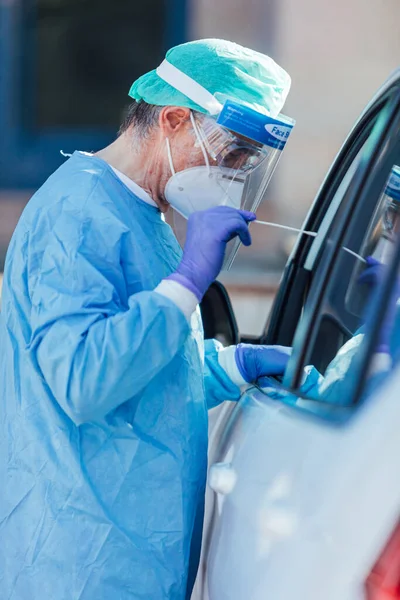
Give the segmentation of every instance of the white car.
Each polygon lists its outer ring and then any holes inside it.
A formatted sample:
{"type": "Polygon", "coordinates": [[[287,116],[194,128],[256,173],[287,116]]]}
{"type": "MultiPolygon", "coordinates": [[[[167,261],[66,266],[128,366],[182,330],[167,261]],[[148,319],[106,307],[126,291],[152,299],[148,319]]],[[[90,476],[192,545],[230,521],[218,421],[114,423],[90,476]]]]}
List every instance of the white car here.
{"type": "MultiPolygon", "coordinates": [[[[378,383],[372,387],[377,343],[397,278],[400,261],[400,245],[396,246],[386,273],[373,298],[373,310],[365,313],[368,292],[357,281],[365,265],[362,260],[376,248],[385,216],[384,190],[393,166],[400,163],[400,70],[386,82],[358,120],[334,162],[305,221],[304,229],[318,233],[313,237],[301,234],[289,259],[264,336],[251,342],[290,345],[294,348],[285,376],[268,387],[253,387],[245,392],[238,404],[225,403],[210,419],[209,479],[201,563],[192,599],[197,600],[390,600],[400,597],[400,367],[397,363],[396,341],[399,318],[391,338],[393,365],[377,373],[378,383]],[[311,364],[323,376],[316,387],[303,385],[311,364]],[[324,396],[324,384],[334,372],[335,393],[324,396]],[[357,338],[356,349],[348,355],[341,350],[357,338]],[[370,318],[359,334],[366,313],[370,318]]],[[[240,340],[234,318],[224,288],[214,284],[202,306],[206,337],[219,337],[232,344],[240,340]]]]}

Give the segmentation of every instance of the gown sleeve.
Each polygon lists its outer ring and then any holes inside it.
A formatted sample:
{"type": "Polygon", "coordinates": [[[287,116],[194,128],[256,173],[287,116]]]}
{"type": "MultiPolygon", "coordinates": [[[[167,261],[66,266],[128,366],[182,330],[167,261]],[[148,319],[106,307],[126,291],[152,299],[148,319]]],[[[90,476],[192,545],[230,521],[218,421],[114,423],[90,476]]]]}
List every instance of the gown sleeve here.
{"type": "Polygon", "coordinates": [[[217,406],[224,401],[229,400],[238,400],[241,394],[241,390],[230,378],[226,372],[219,363],[218,354],[223,348],[222,344],[215,340],[205,340],[205,347],[204,377],[207,406],[210,409],[217,406]]]}
{"type": "Polygon", "coordinates": [[[169,299],[154,291],[142,291],[122,300],[120,282],[124,281],[121,264],[124,258],[115,243],[108,243],[111,226],[113,241],[118,238],[117,224],[104,216],[91,215],[63,211],[51,226],[41,226],[40,237],[46,236],[40,267],[34,281],[30,284],[31,308],[31,336],[28,350],[38,370],[60,406],[77,425],[101,418],[119,405],[140,393],[157,374],[168,365],[184,343],[189,333],[189,325],[182,311],[169,299]]]}

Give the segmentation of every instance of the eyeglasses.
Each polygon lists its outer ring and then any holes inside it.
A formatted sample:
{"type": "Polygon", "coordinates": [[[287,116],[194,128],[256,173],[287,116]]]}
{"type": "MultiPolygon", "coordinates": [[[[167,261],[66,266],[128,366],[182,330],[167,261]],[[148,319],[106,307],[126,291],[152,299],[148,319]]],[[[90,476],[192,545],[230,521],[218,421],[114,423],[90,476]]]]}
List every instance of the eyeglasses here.
{"type": "Polygon", "coordinates": [[[196,120],[197,127],[202,140],[207,151],[211,157],[219,166],[234,170],[245,171],[250,171],[257,167],[265,158],[267,154],[266,149],[260,144],[251,140],[238,135],[216,123],[214,119],[210,117],[206,117],[201,120],[196,120]]]}

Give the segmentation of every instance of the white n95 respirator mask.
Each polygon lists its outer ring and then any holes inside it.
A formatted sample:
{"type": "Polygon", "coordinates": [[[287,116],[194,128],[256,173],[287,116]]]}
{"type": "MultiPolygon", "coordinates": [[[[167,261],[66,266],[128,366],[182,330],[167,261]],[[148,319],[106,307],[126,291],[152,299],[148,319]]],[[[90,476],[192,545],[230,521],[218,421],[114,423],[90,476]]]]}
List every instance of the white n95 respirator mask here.
{"type": "Polygon", "coordinates": [[[187,219],[191,213],[223,205],[229,206],[235,208],[240,209],[244,185],[244,180],[234,179],[229,169],[221,169],[220,167],[200,166],[196,166],[174,174],[167,183],[165,190],[165,197],[168,203],[182,216],[187,219]]]}
{"type": "MultiPolygon", "coordinates": [[[[166,184],[164,195],[166,200],[179,215],[174,215],[174,229],[180,243],[184,244],[186,229],[185,220],[194,212],[221,206],[225,206],[254,212],[264,197],[267,187],[282,151],[293,127],[293,121],[284,117],[276,119],[257,113],[251,109],[227,100],[218,118],[190,113],[190,117],[194,133],[193,156],[188,156],[188,164],[194,164],[199,161],[199,151],[201,151],[204,164],[190,167],[179,172],[175,170],[169,139],[166,139],[166,150],[172,175],[166,184]],[[258,119],[256,128],[254,117],[258,119]],[[236,133],[235,128],[241,131],[236,133]]],[[[237,238],[228,243],[225,255],[224,268],[229,268],[241,243],[237,238]]]]}

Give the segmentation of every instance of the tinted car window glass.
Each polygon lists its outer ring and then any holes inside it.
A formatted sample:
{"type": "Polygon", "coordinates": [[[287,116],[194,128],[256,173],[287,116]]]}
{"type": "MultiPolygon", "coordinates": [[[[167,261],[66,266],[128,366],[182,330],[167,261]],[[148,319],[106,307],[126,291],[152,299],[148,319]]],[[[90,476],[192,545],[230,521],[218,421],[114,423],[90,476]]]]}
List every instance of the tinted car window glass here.
{"type": "MultiPolygon", "coordinates": [[[[364,207],[364,219],[360,218],[353,222],[346,234],[335,261],[335,265],[314,324],[315,330],[313,340],[308,349],[304,363],[304,376],[300,389],[301,395],[317,401],[336,406],[346,406],[350,401],[361,354],[375,320],[374,307],[375,298],[392,258],[395,245],[399,237],[399,220],[393,218],[393,211],[397,214],[397,206],[393,207],[393,200],[385,193],[386,185],[374,200],[372,196],[364,207]]],[[[374,354],[380,356],[378,363],[376,358],[374,369],[367,377],[366,386],[367,393],[376,382],[376,377],[389,370],[387,346],[392,342],[392,338],[385,333],[382,328],[374,347],[374,354]]],[[[388,311],[390,323],[386,320],[384,327],[394,328],[393,307],[389,307],[388,311]]]]}
{"type": "Polygon", "coordinates": [[[371,301],[372,285],[363,281],[363,274],[368,266],[369,257],[385,265],[389,262],[396,237],[395,231],[390,231],[385,225],[391,217],[392,203],[390,197],[385,193],[390,174],[390,169],[385,184],[375,198],[372,194],[347,231],[335,262],[334,268],[315,324],[317,331],[314,341],[308,352],[307,363],[315,366],[322,374],[346,342],[355,335],[364,324],[369,302],[371,301]]]}
{"type": "Polygon", "coordinates": [[[381,332],[376,336],[378,322],[374,313],[377,294],[382,287],[397,237],[397,226],[398,205],[388,199],[387,186],[393,170],[400,161],[399,142],[400,120],[397,96],[395,101],[388,102],[382,109],[366,142],[355,160],[357,166],[347,188],[339,189],[332,201],[338,208],[319,242],[318,256],[314,258],[315,269],[311,289],[296,331],[293,353],[281,384],[268,381],[262,386],[268,395],[299,406],[315,409],[317,405],[350,407],[362,385],[370,390],[375,377],[365,377],[369,355],[388,355],[381,351],[381,332]],[[380,271],[373,284],[364,278],[365,273],[376,267],[380,271]]]}
{"type": "MultiPolygon", "coordinates": [[[[400,243],[400,194],[398,201],[389,195],[387,183],[375,202],[375,206],[365,207],[366,219],[349,229],[336,259],[333,273],[314,324],[315,335],[306,355],[303,371],[303,379],[298,392],[293,393],[285,386],[273,390],[270,381],[260,387],[261,391],[299,407],[322,414],[331,407],[348,407],[354,382],[354,374],[360,367],[360,360],[374,324],[378,292],[388,276],[389,268],[395,257],[396,248],[400,243]]],[[[366,396],[380,384],[400,358],[400,267],[391,281],[391,291],[386,296],[384,316],[369,359],[364,396],[366,396]]]]}

